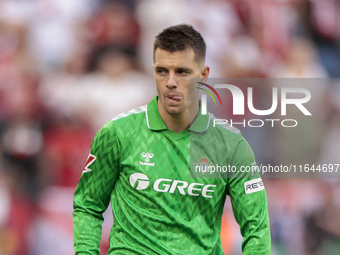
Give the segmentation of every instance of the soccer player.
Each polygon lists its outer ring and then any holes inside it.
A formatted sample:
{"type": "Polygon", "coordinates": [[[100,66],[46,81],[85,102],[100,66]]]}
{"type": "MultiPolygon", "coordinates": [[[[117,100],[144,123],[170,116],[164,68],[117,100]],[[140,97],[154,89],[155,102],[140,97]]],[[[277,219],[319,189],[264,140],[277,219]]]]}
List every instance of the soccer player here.
{"type": "Polygon", "coordinates": [[[100,255],[101,226],[103,219],[102,215],[111,200],[114,221],[110,235],[110,244],[109,255],[118,254],[223,254],[220,235],[222,215],[226,196],[230,196],[235,217],[243,236],[242,249],[244,255],[269,255],[271,244],[266,194],[259,173],[235,175],[231,178],[206,178],[209,173],[197,172],[196,165],[230,165],[237,168],[250,167],[255,164],[253,152],[238,130],[226,125],[213,126],[213,115],[200,113],[197,84],[190,84],[190,78],[199,78],[205,81],[209,74],[209,67],[205,65],[206,46],[201,34],[191,26],[183,24],[166,28],[156,38],[154,44],[154,76],[158,95],[149,104],[119,115],[107,123],[95,136],[87,162],[74,195],[74,247],[76,254],[100,255]]]}

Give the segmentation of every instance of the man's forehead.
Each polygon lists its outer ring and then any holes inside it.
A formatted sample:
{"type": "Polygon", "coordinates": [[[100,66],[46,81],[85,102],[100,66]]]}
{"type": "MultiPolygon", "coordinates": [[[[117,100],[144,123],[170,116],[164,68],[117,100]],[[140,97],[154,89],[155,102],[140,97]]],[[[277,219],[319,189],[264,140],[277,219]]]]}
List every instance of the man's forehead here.
{"type": "Polygon", "coordinates": [[[162,65],[172,65],[170,64],[188,66],[194,65],[198,65],[197,64],[195,60],[195,54],[194,50],[190,48],[188,49],[184,49],[183,51],[179,51],[171,52],[163,50],[159,48],[157,48],[155,52],[155,66],[162,65]]]}
{"type": "Polygon", "coordinates": [[[155,61],[160,58],[177,58],[177,57],[182,59],[185,58],[188,60],[189,59],[194,61],[195,59],[195,53],[193,49],[191,48],[186,49],[179,51],[172,52],[157,48],[155,52],[155,61]]]}

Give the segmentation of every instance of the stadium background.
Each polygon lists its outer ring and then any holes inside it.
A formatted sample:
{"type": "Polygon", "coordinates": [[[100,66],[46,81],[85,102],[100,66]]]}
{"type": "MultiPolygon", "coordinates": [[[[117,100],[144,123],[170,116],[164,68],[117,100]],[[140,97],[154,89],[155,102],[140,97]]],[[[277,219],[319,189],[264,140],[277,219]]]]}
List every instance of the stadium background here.
{"type": "MultiPolygon", "coordinates": [[[[152,42],[155,35],[167,26],[184,22],[192,24],[201,32],[208,45],[207,64],[211,66],[211,77],[333,78],[340,76],[340,53],[339,49],[340,23],[340,2],[336,0],[190,0],[186,1],[130,0],[126,1],[66,0],[0,0],[0,255],[67,255],[73,253],[72,196],[87,157],[91,141],[96,131],[107,121],[121,112],[147,103],[156,94],[152,76],[152,42]]],[[[273,255],[331,255],[340,254],[340,194],[339,179],[265,179],[272,233],[273,255]]],[[[303,160],[305,148],[318,163],[325,159],[338,163],[340,148],[340,84],[331,86],[325,85],[315,88],[315,94],[320,105],[318,123],[322,123],[322,129],[318,129],[318,125],[308,127],[314,138],[307,143],[300,137],[304,147],[295,148],[303,160]]],[[[260,163],[275,163],[277,158],[268,157],[267,151],[277,151],[279,156],[288,151],[297,146],[299,137],[282,137],[285,142],[268,145],[262,142],[275,134],[259,132],[250,142],[260,163]]],[[[240,255],[241,238],[238,227],[234,221],[230,205],[227,200],[223,221],[222,239],[226,255],[240,255]]],[[[107,211],[103,231],[102,251],[104,255],[108,247],[108,235],[112,221],[111,213],[107,211]]]]}

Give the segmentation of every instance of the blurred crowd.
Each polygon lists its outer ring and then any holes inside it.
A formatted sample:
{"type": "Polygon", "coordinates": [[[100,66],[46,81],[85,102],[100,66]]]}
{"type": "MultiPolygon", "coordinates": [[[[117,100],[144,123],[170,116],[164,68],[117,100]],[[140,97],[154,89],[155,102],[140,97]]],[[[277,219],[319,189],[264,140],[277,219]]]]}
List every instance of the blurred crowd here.
{"type": "MultiPolygon", "coordinates": [[[[120,113],[148,103],[156,94],[153,78],[152,45],[155,35],[168,26],[181,23],[189,23],[201,32],[207,43],[207,64],[212,68],[210,77],[251,78],[340,78],[340,1],[332,0],[148,0],[0,0],[0,255],[66,255],[73,254],[72,197],[86,160],[94,134],[108,121],[120,113]]],[[[340,255],[340,183],[338,179],[281,179],[264,179],[267,192],[272,233],[273,255],[340,255]]],[[[313,122],[307,122],[304,129],[288,135],[282,131],[244,130],[244,134],[253,148],[259,163],[279,163],[281,156],[298,163],[311,158],[314,163],[339,163],[340,141],[340,82],[334,79],[332,83],[323,82],[311,88],[315,111],[313,122]]],[[[222,239],[226,255],[241,255],[241,237],[227,201],[223,218],[222,239]]],[[[102,254],[108,249],[108,236],[112,222],[112,215],[108,209],[103,227],[102,254]]]]}

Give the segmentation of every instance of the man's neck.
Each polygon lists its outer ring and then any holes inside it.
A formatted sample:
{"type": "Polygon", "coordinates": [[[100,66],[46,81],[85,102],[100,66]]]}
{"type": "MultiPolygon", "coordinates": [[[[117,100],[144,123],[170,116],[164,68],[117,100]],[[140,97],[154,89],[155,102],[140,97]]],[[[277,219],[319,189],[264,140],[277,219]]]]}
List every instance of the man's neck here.
{"type": "Polygon", "coordinates": [[[194,106],[193,105],[183,113],[182,114],[174,115],[169,114],[162,108],[161,107],[163,106],[158,105],[158,110],[161,117],[168,129],[169,129],[175,132],[180,132],[188,129],[190,126],[194,121],[197,116],[199,111],[199,107],[198,104],[194,106]]]}

